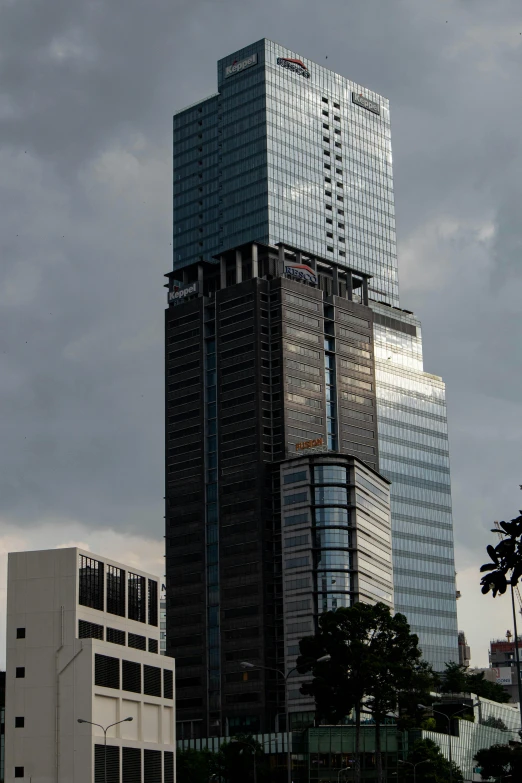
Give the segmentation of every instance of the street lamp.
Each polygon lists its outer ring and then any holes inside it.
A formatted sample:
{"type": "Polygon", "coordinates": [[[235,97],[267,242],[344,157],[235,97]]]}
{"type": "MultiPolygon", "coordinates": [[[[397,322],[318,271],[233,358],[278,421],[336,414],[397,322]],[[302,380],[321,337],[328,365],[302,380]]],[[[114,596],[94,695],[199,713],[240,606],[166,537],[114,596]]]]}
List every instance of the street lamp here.
{"type": "Polygon", "coordinates": [[[414,777],[414,783],[416,783],[416,767],[421,764],[426,763],[430,763],[432,759],[428,759],[415,763],[406,761],[399,759],[398,760],[399,764],[400,763],[409,765],[413,767],[414,777]]]}
{"type": "MultiPolygon", "coordinates": [[[[260,669],[268,671],[274,671],[283,677],[285,689],[285,717],[287,737],[287,783],[292,783],[291,756],[291,737],[289,721],[288,684],[288,680],[291,674],[298,669],[294,667],[285,674],[282,670],[272,667],[267,667],[251,663],[251,662],[244,661],[239,663],[243,669],[260,669]]],[[[331,660],[331,656],[328,654],[319,658],[314,662],[321,663],[331,660]]]]}
{"type": "Polygon", "coordinates": [[[450,716],[446,715],[446,713],[436,710],[428,706],[420,704],[417,705],[419,709],[426,710],[431,710],[435,713],[444,717],[448,722],[448,733],[449,755],[450,770],[449,773],[449,783],[452,783],[453,778],[452,775],[452,750],[451,719],[457,714],[466,710],[480,705],[480,701],[471,705],[464,704],[460,709],[455,712],[450,716]]]}
{"type": "Polygon", "coordinates": [[[234,738],[231,740],[230,744],[240,744],[244,745],[252,750],[253,754],[253,765],[254,779],[254,783],[257,783],[257,767],[256,756],[258,749],[253,745],[245,741],[234,738]]]}
{"type": "Polygon", "coordinates": [[[128,717],[124,719],[111,724],[105,728],[99,724],[86,720],[80,718],[76,721],[81,724],[85,723],[91,725],[101,728],[104,733],[104,783],[107,783],[107,757],[106,753],[107,747],[107,732],[110,728],[120,724],[124,722],[128,722],[133,721],[133,717],[128,717]]]}

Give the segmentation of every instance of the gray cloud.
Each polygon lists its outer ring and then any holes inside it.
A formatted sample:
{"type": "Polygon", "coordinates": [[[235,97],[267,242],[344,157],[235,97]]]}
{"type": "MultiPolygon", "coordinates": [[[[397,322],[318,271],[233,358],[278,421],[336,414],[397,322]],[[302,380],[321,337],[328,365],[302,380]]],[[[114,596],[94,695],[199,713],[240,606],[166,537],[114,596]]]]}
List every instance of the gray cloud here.
{"type": "Polygon", "coordinates": [[[458,560],[462,567],[481,561],[491,519],[514,514],[519,504],[521,426],[520,379],[521,209],[520,168],[522,20],[518,3],[452,0],[442,3],[377,0],[366,2],[271,0],[262,4],[130,0],[127,4],[29,1],[0,3],[0,139],[0,414],[0,515],[17,525],[33,526],[43,520],[81,520],[85,525],[129,529],[161,537],[163,482],[162,445],[162,324],[164,300],[161,277],[171,265],[171,112],[216,91],[215,60],[264,35],[387,95],[391,101],[402,304],[423,318],[427,370],[444,376],[448,389],[458,560]]]}

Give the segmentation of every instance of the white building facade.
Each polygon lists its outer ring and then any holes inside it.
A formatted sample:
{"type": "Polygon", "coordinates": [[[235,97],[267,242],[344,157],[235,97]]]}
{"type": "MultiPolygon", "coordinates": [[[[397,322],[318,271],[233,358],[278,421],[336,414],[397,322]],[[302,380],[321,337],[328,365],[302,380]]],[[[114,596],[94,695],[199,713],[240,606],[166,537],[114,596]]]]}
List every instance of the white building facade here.
{"type": "Polygon", "coordinates": [[[8,554],[5,782],[21,780],[33,783],[152,783],[175,783],[175,737],[174,660],[160,655],[159,582],[155,576],[76,548],[8,554]]]}

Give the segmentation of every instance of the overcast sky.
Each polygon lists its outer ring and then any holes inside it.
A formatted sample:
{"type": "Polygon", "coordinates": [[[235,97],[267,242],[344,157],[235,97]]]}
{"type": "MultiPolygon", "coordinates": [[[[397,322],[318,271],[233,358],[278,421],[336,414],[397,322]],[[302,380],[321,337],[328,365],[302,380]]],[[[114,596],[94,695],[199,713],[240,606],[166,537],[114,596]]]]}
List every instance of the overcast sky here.
{"type": "MultiPolygon", "coordinates": [[[[391,98],[401,304],[422,318],[426,370],[444,377],[447,385],[452,471],[460,627],[467,631],[474,665],[486,665],[489,640],[512,628],[508,600],[480,596],[478,572],[494,519],[512,518],[522,504],[521,314],[522,272],[522,7],[519,0],[311,0],[215,1],[0,0],[0,551],[79,544],[159,572],[163,570],[163,276],[171,267],[172,196],[171,133],[173,112],[216,91],[216,59],[264,36],[391,98]]],[[[1,556],[0,573],[5,580],[5,557],[1,556]]]]}

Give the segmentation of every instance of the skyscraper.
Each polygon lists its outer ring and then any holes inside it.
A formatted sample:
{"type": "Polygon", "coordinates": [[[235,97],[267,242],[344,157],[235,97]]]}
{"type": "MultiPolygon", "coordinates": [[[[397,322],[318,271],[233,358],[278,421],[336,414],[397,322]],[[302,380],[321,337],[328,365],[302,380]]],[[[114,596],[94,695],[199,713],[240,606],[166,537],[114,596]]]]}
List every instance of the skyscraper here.
{"type": "Polygon", "coordinates": [[[265,666],[287,667],[295,650],[287,634],[289,595],[286,588],[285,477],[287,460],[302,459],[304,477],[302,519],[305,529],[291,539],[310,549],[299,556],[311,565],[310,597],[299,596],[301,604],[315,603],[305,620],[293,623],[302,635],[311,630],[318,612],[355,600],[387,600],[408,615],[426,656],[439,669],[447,660],[458,660],[449,466],[443,381],[423,371],[420,323],[411,312],[399,308],[388,100],[265,39],[218,61],[218,94],[174,115],[174,265],[169,277],[169,306],[166,323],[167,420],[167,651],[178,658],[178,714],[183,731],[223,732],[227,721],[234,728],[269,728],[284,699],[280,682],[257,670],[258,686],[231,687],[243,677],[228,666],[253,655],[265,666]],[[359,533],[342,530],[365,518],[361,505],[379,499],[368,511],[376,538],[389,501],[384,479],[391,481],[394,589],[386,588],[385,547],[373,549],[377,562],[371,579],[359,575],[359,533]],[[335,469],[346,478],[329,492],[346,501],[328,515],[338,523],[337,533],[320,538],[322,477],[334,455],[339,455],[335,469]],[[322,547],[331,548],[335,536],[338,569],[351,572],[344,583],[334,575],[325,591],[319,578],[322,547]],[[358,470],[374,470],[373,488],[356,491],[358,470]],[[361,594],[360,583],[366,581],[374,593],[361,594]],[[225,586],[235,567],[239,580],[225,586]],[[349,466],[343,463],[346,454],[357,459],[349,466]],[[236,608],[226,602],[245,597],[236,608]]]}

